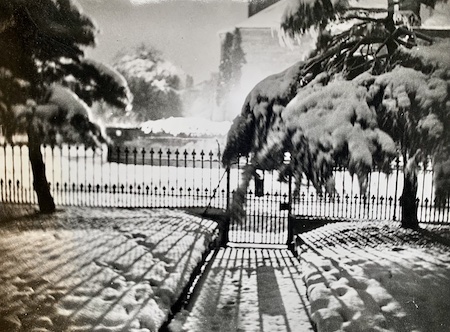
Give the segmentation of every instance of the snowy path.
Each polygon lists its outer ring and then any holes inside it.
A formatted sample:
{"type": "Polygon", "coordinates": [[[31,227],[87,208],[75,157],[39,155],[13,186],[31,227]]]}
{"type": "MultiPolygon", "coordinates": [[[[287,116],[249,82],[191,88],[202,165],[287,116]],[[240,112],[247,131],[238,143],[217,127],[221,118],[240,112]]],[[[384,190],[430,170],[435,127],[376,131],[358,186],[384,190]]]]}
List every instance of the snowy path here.
{"type": "Polygon", "coordinates": [[[224,332],[295,332],[313,331],[306,310],[308,306],[306,296],[306,289],[301,278],[299,263],[288,249],[279,249],[233,248],[228,247],[217,252],[205,273],[202,285],[197,297],[193,301],[191,310],[184,312],[184,316],[179,314],[169,327],[174,331],[203,332],[219,331],[224,332]]]}

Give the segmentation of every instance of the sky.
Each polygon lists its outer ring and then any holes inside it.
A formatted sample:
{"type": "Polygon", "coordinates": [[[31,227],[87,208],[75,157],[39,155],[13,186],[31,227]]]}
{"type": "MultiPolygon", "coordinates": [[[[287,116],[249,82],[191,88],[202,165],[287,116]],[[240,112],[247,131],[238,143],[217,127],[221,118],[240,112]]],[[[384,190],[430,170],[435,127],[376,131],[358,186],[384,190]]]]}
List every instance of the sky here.
{"type": "MultiPolygon", "coordinates": [[[[96,47],[87,49],[87,56],[111,65],[119,50],[128,50],[143,43],[154,46],[162,52],[164,58],[170,61],[184,72],[194,77],[195,82],[198,83],[209,78],[212,72],[217,72],[220,58],[220,44],[218,32],[231,28],[247,19],[248,7],[246,0],[97,0],[77,0],[83,9],[84,13],[93,19],[99,30],[96,47]]],[[[448,22],[450,13],[450,4],[438,5],[445,8],[444,12],[434,16],[432,20],[442,24],[448,22]]],[[[423,18],[427,20],[427,10],[423,18]]]]}
{"type": "Polygon", "coordinates": [[[111,64],[119,51],[128,50],[143,43],[153,46],[162,52],[164,58],[170,61],[187,74],[191,75],[197,83],[210,77],[211,72],[217,72],[220,58],[220,44],[218,32],[225,29],[231,28],[236,24],[247,19],[247,2],[236,0],[206,1],[184,0],[164,0],[160,1],[142,0],[78,0],[85,14],[92,18],[100,31],[97,37],[97,46],[86,50],[87,56],[106,63],[111,64]]]}

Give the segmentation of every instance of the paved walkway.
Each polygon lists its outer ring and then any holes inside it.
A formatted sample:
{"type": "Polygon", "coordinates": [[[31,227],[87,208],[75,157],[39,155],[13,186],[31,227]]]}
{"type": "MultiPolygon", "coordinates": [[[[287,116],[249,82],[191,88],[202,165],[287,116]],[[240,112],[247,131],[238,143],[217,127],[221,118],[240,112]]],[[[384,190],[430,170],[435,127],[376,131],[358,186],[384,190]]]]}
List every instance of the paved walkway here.
{"type": "Polygon", "coordinates": [[[191,302],[190,313],[182,319],[178,318],[173,324],[178,324],[178,330],[194,332],[208,332],[212,331],[233,332],[275,332],[279,331],[288,332],[294,332],[313,331],[307,312],[308,304],[306,296],[306,288],[301,277],[299,263],[289,250],[283,249],[226,248],[218,251],[212,259],[207,268],[199,286],[199,290],[191,302]]]}

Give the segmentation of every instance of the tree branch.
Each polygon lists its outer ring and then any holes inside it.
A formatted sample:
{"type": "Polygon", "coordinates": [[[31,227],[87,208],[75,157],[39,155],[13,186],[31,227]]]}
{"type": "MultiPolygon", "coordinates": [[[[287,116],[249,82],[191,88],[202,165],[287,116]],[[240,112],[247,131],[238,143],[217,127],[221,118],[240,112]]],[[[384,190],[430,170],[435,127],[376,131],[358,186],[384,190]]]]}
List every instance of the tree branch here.
{"type": "Polygon", "coordinates": [[[433,43],[433,38],[432,38],[429,36],[419,31],[414,31],[414,33],[416,36],[416,37],[424,40],[430,42],[428,43],[433,43]]]}
{"type": "Polygon", "coordinates": [[[377,18],[365,16],[361,16],[354,14],[350,14],[352,15],[347,15],[343,18],[348,20],[352,19],[356,19],[361,20],[367,22],[374,22],[381,23],[385,21],[385,18],[377,18]]]}
{"type": "Polygon", "coordinates": [[[350,7],[348,11],[364,11],[374,13],[387,13],[387,9],[381,8],[372,8],[369,10],[368,8],[360,7],[350,7]]]}

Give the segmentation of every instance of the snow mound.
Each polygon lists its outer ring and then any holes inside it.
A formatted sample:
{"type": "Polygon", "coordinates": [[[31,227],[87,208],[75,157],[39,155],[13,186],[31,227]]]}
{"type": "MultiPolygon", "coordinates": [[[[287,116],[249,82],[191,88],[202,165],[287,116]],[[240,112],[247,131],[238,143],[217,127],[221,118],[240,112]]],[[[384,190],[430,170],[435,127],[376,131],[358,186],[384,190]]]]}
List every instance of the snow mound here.
{"type": "Polygon", "coordinates": [[[71,118],[76,115],[81,115],[79,116],[90,118],[91,114],[89,106],[83,101],[73,92],[67,88],[61,85],[57,84],[53,84],[51,88],[51,95],[49,100],[49,104],[53,104],[64,110],[68,112],[67,117],[71,118]]]}

